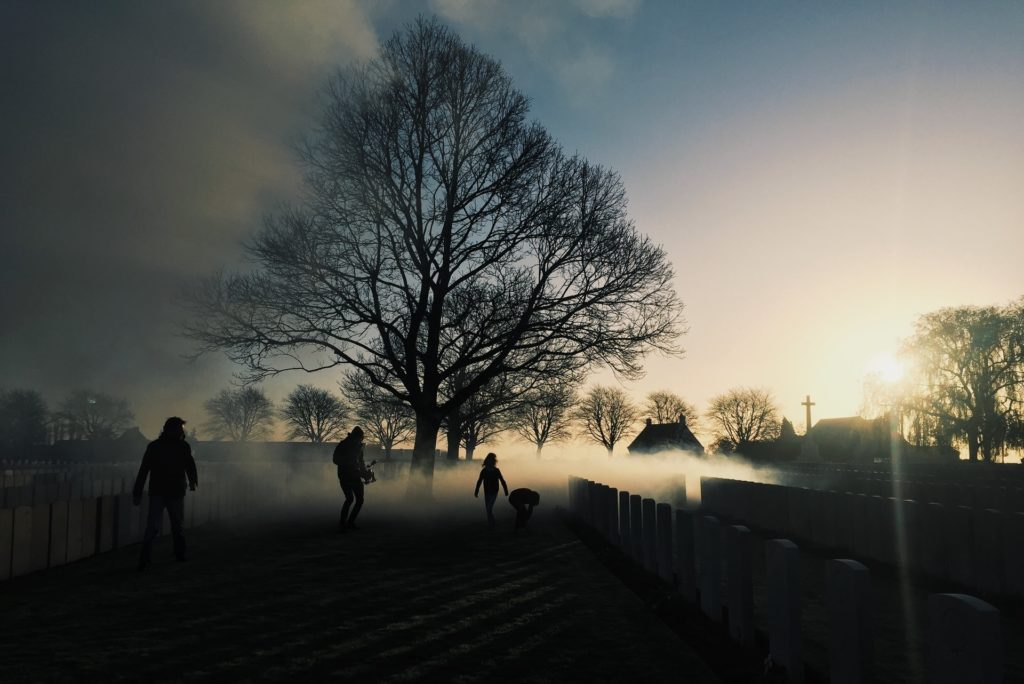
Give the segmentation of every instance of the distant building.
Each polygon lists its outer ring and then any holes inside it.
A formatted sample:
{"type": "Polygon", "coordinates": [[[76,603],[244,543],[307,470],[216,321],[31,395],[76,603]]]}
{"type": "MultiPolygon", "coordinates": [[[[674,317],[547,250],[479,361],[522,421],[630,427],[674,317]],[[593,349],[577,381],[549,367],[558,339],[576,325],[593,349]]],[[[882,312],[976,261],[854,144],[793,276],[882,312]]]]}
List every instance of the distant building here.
{"type": "Polygon", "coordinates": [[[868,464],[888,462],[896,451],[907,461],[924,462],[940,462],[956,460],[958,452],[950,447],[919,447],[908,443],[900,433],[893,429],[888,416],[869,419],[858,416],[820,419],[806,436],[789,435],[773,441],[762,441],[739,445],[736,451],[754,462],[770,463],[799,462],[823,462],[868,464]]]}
{"type": "Polygon", "coordinates": [[[653,424],[651,418],[647,418],[645,427],[627,447],[630,454],[651,454],[664,451],[677,450],[684,450],[704,454],[704,447],[686,425],[685,415],[680,417],[678,422],[659,424],[653,424]]]}

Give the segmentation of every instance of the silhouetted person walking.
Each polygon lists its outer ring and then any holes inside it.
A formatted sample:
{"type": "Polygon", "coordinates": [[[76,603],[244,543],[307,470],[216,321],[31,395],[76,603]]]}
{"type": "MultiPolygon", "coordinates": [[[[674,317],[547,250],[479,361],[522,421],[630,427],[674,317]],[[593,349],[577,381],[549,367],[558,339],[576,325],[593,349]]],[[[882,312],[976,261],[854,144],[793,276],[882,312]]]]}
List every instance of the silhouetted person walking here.
{"type": "Polygon", "coordinates": [[[362,476],[366,468],[363,458],[363,431],[357,426],[335,447],[333,461],[338,466],[338,476],[341,488],[345,496],[345,500],[341,510],[339,522],[339,531],[360,529],[354,524],[364,502],[364,485],[362,476]]]}
{"type": "Polygon", "coordinates": [[[485,507],[489,525],[492,529],[495,525],[495,519],[493,513],[493,508],[498,492],[499,483],[504,490],[505,496],[509,495],[508,487],[500,471],[496,466],[497,460],[496,454],[492,452],[486,455],[476,485],[474,497],[478,497],[481,483],[484,487],[485,499],[485,507]]]}
{"type": "Polygon", "coordinates": [[[180,561],[186,560],[186,547],[183,529],[185,486],[187,481],[189,489],[195,490],[198,484],[197,470],[190,446],[185,439],[184,420],[178,417],[171,417],[166,420],[159,438],[147,446],[133,490],[133,503],[140,506],[147,475],[149,479],[149,506],[139,565],[139,569],[143,570],[150,564],[152,543],[159,532],[163,511],[167,510],[172,532],[175,556],[180,561]]]}
{"type": "Polygon", "coordinates": [[[515,508],[517,513],[514,530],[525,529],[527,521],[532,517],[533,508],[540,503],[539,493],[527,488],[521,488],[512,491],[508,496],[509,503],[515,508]]]}

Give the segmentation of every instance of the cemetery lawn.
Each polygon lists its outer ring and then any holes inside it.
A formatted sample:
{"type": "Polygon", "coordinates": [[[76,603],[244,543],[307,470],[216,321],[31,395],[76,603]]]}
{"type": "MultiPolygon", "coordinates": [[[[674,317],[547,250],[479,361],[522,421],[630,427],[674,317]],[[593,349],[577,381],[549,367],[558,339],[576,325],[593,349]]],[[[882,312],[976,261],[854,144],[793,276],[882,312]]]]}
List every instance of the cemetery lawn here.
{"type": "Polygon", "coordinates": [[[438,520],[414,520],[375,512],[371,489],[359,531],[337,534],[335,509],[313,509],[292,521],[218,523],[187,531],[190,561],[175,563],[167,536],[158,540],[149,572],[136,572],[137,545],[0,584],[3,623],[0,629],[0,656],[6,681],[267,681],[616,682],[720,681],[694,651],[599,561],[550,509],[539,508],[527,533],[513,534],[509,509],[494,532],[486,529],[481,505],[444,513],[438,520]]]}

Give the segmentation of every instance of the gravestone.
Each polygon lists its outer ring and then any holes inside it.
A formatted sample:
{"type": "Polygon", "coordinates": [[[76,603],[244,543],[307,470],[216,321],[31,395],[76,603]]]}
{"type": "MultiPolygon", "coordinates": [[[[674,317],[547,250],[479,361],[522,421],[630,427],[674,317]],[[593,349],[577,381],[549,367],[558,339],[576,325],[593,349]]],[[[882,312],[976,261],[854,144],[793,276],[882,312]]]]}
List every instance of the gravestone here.
{"type": "Polygon", "coordinates": [[[630,495],[630,509],[631,541],[632,557],[636,563],[643,565],[644,554],[643,553],[643,526],[642,497],[637,494],[630,495]]]}
{"type": "Polygon", "coordinates": [[[606,501],[605,505],[607,538],[610,544],[618,546],[619,542],[618,499],[618,490],[610,486],[606,488],[606,501]]]}
{"type": "Polygon", "coordinates": [[[703,613],[716,622],[720,622],[722,618],[721,601],[721,526],[718,519],[713,516],[701,516],[698,523],[698,549],[699,567],[698,582],[700,593],[700,605],[703,613]]]}
{"type": "Polygon", "coordinates": [[[42,503],[32,506],[32,529],[31,542],[32,548],[31,555],[31,570],[36,571],[46,569],[48,565],[50,541],[50,504],[42,503]]]}
{"type": "Polygon", "coordinates": [[[29,573],[32,569],[32,548],[33,508],[28,506],[20,506],[14,509],[13,522],[12,563],[11,575],[15,577],[29,573]]]}
{"type": "Polygon", "coordinates": [[[630,514],[630,492],[621,490],[618,494],[619,500],[618,504],[619,514],[619,539],[620,547],[625,555],[631,555],[631,537],[630,514]]]}
{"type": "Polygon", "coordinates": [[[657,569],[660,578],[670,586],[673,584],[673,560],[672,545],[673,541],[672,518],[672,507],[666,503],[657,503],[656,508],[657,542],[657,569]]]}
{"type": "MultiPolygon", "coordinates": [[[[972,555],[974,586],[984,594],[997,594],[1002,591],[1004,562],[1002,557],[1001,538],[1002,534],[1003,516],[999,511],[992,509],[974,509],[973,514],[973,533],[974,547],[972,555]]],[[[1024,544],[1024,538],[1019,541],[1024,544]]]]}
{"type": "Polygon", "coordinates": [[[99,507],[97,513],[98,527],[97,548],[97,553],[101,553],[109,551],[114,548],[114,538],[116,518],[115,517],[115,497],[111,495],[104,495],[98,499],[99,503],[99,507]]]}
{"type": "Polygon", "coordinates": [[[82,540],[81,557],[88,557],[96,553],[97,543],[97,531],[98,499],[91,497],[82,500],[82,540]]]}
{"type": "Polygon", "coordinates": [[[1001,533],[1001,546],[1004,564],[1004,575],[1007,593],[1018,598],[1024,597],[1024,545],[1021,540],[1024,540],[1024,513],[1016,512],[1005,515],[1001,533]]]}
{"type": "Polygon", "coordinates": [[[1003,681],[1003,654],[999,612],[991,605],[975,597],[961,594],[931,594],[928,599],[927,670],[929,684],[995,684],[1003,681]]]}
{"type": "Polygon", "coordinates": [[[733,640],[745,646],[753,645],[754,637],[753,610],[753,583],[752,538],[747,527],[739,525],[724,527],[726,585],[729,634],[733,640]]]}
{"type": "Polygon", "coordinates": [[[67,548],[67,562],[72,562],[77,560],[82,557],[83,511],[83,503],[81,499],[71,499],[68,503],[67,548]]]}
{"type": "Polygon", "coordinates": [[[964,586],[971,586],[973,582],[972,554],[974,548],[972,531],[972,510],[964,506],[956,506],[946,509],[945,523],[944,527],[946,539],[946,554],[949,579],[964,586]]]}
{"type": "Polygon", "coordinates": [[[690,511],[675,510],[676,572],[678,591],[689,601],[693,603],[696,599],[696,572],[694,546],[694,516],[690,511]]]}
{"type": "Polygon", "coordinates": [[[828,637],[831,684],[859,684],[872,681],[873,659],[871,620],[870,574],[867,568],[857,561],[845,559],[830,560],[826,565],[826,597],[829,630],[828,637]]]}
{"type": "Polygon", "coordinates": [[[4,508],[0,510],[0,581],[9,579],[11,575],[13,536],[14,513],[13,509],[4,508]]]}
{"type": "MultiPolygon", "coordinates": [[[[592,528],[597,528],[599,517],[599,500],[598,493],[599,487],[598,483],[588,480],[587,483],[587,522],[592,528]]],[[[211,503],[216,494],[216,485],[212,482],[207,485],[205,493],[211,497],[211,503]]],[[[214,507],[212,504],[208,509],[210,512],[210,519],[214,518],[214,507]]]]}
{"type": "Polygon", "coordinates": [[[948,575],[946,552],[945,508],[944,504],[932,502],[924,506],[922,510],[921,529],[922,533],[921,546],[921,567],[925,573],[935,578],[945,579],[948,575]]]}
{"type": "Polygon", "coordinates": [[[115,514],[116,518],[114,543],[116,549],[135,543],[138,524],[138,513],[133,505],[131,494],[120,494],[115,497],[115,514]]]}
{"type": "Polygon", "coordinates": [[[50,505],[50,531],[49,568],[65,564],[67,560],[68,522],[68,511],[69,507],[67,501],[56,501],[50,505]]]}
{"type": "Polygon", "coordinates": [[[804,678],[804,669],[802,657],[801,618],[800,556],[799,548],[792,542],[785,539],[774,539],[766,542],[769,650],[773,662],[785,668],[788,682],[802,682],[804,678]]]}
{"type": "MultiPolygon", "coordinates": [[[[601,535],[607,538],[607,486],[601,483],[596,483],[594,489],[595,502],[594,513],[594,526],[601,535]]],[[[217,491],[218,502],[223,505],[221,498],[222,493],[218,486],[217,491]]]]}
{"type": "Polygon", "coordinates": [[[647,498],[642,500],[642,533],[643,555],[643,567],[652,574],[657,574],[657,547],[656,524],[656,503],[654,499],[647,498]]]}

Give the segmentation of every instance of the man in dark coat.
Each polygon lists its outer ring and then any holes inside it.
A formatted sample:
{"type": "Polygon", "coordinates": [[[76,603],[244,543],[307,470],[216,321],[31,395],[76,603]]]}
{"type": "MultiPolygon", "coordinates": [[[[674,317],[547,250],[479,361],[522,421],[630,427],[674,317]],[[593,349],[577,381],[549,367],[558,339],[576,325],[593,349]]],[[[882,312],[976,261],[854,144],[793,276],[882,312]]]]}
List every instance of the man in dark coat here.
{"type": "Polygon", "coordinates": [[[538,492],[525,488],[521,488],[512,491],[508,496],[508,501],[517,511],[514,530],[523,529],[531,516],[534,507],[539,505],[540,499],[538,492]]]}
{"type": "Polygon", "coordinates": [[[364,485],[362,477],[365,468],[363,452],[363,431],[357,425],[336,447],[334,452],[333,461],[337,466],[338,477],[345,499],[340,515],[339,530],[343,532],[349,529],[355,530],[359,529],[354,523],[362,507],[364,499],[364,485]]]}
{"type": "Polygon", "coordinates": [[[139,565],[139,569],[143,570],[150,564],[152,543],[159,531],[163,510],[167,510],[170,521],[175,555],[179,561],[184,561],[186,548],[183,530],[184,502],[186,480],[190,490],[195,490],[198,484],[197,470],[190,446],[185,440],[184,421],[176,416],[166,420],[159,438],[148,445],[143,458],[133,490],[133,503],[140,506],[147,475],[149,479],[149,506],[139,565]]]}

